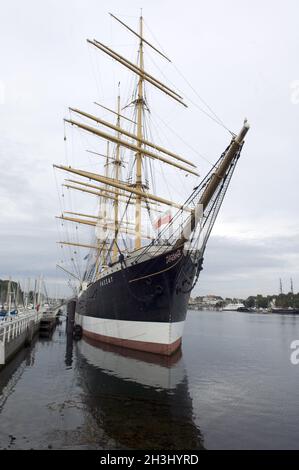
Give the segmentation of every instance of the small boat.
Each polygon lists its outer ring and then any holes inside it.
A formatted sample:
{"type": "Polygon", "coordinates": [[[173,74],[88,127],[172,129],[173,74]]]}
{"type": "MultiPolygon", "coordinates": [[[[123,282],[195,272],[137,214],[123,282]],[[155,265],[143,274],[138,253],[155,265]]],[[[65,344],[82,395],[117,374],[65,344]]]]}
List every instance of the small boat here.
{"type": "Polygon", "coordinates": [[[231,303],[227,305],[221,310],[226,311],[248,311],[248,309],[244,310],[245,308],[244,304],[240,303],[231,303]]]}
{"type": "Polygon", "coordinates": [[[19,315],[17,314],[19,313],[17,309],[11,310],[9,311],[4,309],[0,311],[0,317],[4,318],[6,317],[19,315]]]}
{"type": "Polygon", "coordinates": [[[299,314],[299,309],[291,307],[284,308],[282,307],[272,307],[271,311],[272,313],[287,314],[299,314]]]}

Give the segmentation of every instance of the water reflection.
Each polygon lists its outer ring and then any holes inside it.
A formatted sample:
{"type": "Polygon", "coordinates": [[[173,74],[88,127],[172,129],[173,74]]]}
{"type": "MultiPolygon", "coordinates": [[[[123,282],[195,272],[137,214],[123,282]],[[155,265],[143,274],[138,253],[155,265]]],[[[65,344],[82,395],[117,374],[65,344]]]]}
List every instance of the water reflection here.
{"type": "Polygon", "coordinates": [[[10,360],[11,361],[0,369],[0,414],[7,400],[14,391],[26,368],[27,367],[33,367],[35,363],[35,357],[34,348],[33,347],[29,348],[24,348],[16,355],[10,360]]]}
{"type": "Polygon", "coordinates": [[[66,324],[66,345],[65,360],[65,364],[69,370],[69,368],[72,368],[73,360],[73,332],[67,328],[67,322],[66,324]]]}
{"type": "MultiPolygon", "coordinates": [[[[181,352],[169,358],[147,353],[138,352],[96,343],[89,340],[83,339],[76,344],[77,368],[80,384],[85,392],[84,401],[97,424],[114,443],[115,448],[150,449],[203,449],[203,438],[199,429],[194,423],[192,401],[189,392],[187,375],[181,352]]],[[[66,358],[70,365],[70,338],[66,358]]]]}

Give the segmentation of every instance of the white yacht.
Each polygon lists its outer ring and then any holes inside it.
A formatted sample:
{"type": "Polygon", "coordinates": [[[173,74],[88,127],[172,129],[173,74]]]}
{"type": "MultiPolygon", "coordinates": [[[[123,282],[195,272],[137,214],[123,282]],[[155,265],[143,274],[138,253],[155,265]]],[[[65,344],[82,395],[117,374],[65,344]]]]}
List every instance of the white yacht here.
{"type": "Polygon", "coordinates": [[[231,303],[225,306],[224,306],[222,310],[225,311],[239,311],[241,309],[245,309],[245,307],[243,303],[231,303]]]}

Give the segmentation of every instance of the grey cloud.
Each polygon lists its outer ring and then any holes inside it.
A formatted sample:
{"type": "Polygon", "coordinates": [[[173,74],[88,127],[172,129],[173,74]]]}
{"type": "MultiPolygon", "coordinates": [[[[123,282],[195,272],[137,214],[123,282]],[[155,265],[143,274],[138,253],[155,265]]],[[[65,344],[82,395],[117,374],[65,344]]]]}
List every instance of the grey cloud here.
{"type": "Polygon", "coordinates": [[[278,289],[278,281],[281,276],[284,280],[286,289],[288,289],[290,276],[295,279],[295,288],[299,289],[299,240],[299,236],[292,236],[270,237],[259,240],[243,240],[232,238],[212,236],[204,259],[204,269],[200,277],[199,282],[195,289],[195,293],[217,292],[221,290],[222,295],[232,295],[247,296],[258,292],[277,293],[278,289]]]}

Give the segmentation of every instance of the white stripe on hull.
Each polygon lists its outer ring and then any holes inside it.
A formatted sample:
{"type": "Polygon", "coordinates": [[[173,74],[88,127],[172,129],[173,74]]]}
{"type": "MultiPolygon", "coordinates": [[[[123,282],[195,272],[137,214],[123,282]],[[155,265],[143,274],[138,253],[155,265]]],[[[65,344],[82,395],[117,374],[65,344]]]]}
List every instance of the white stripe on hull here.
{"type": "Polygon", "coordinates": [[[131,321],[97,318],[76,314],[76,323],[82,326],[83,331],[98,335],[124,340],[137,341],[167,345],[172,344],[182,337],[184,325],[185,321],[172,323],[156,322],[145,322],[131,321]]]}

